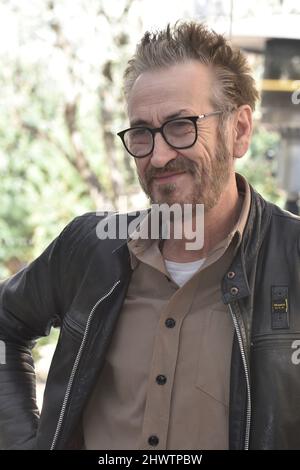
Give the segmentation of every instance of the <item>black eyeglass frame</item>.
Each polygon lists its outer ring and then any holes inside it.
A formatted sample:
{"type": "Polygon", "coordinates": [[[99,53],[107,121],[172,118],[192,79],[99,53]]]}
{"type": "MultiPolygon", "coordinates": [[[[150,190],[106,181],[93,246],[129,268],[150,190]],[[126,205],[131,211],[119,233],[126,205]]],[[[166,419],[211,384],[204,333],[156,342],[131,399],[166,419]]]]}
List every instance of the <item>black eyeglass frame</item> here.
{"type": "Polygon", "coordinates": [[[178,149],[187,149],[192,147],[196,142],[198,138],[198,129],[196,124],[198,120],[202,120],[208,117],[221,114],[224,112],[222,111],[215,111],[213,112],[207,113],[195,116],[183,116],[171,119],[167,121],[161,126],[156,128],[152,128],[145,126],[137,126],[131,127],[117,133],[121,140],[127,152],[135,158],[144,158],[148,156],[153,152],[155,144],[155,134],[160,133],[165,141],[171,148],[178,149]],[[192,144],[185,146],[175,146],[169,143],[164,133],[164,127],[170,123],[179,120],[183,120],[181,119],[186,119],[191,121],[194,125],[195,131],[195,138],[192,144]],[[152,134],[152,145],[151,150],[144,155],[140,156],[136,156],[128,149],[126,145],[124,135],[129,131],[133,130],[135,129],[144,129],[148,131],[152,134]]]}

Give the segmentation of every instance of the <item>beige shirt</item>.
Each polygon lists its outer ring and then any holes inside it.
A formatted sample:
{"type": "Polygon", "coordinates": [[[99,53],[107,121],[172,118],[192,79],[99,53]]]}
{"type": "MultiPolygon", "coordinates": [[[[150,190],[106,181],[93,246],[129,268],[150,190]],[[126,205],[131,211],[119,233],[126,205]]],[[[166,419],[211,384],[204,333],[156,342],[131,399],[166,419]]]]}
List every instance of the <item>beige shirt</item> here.
{"type": "Polygon", "coordinates": [[[227,270],[240,243],[250,208],[250,189],[244,178],[238,177],[240,195],[243,199],[242,209],[238,222],[229,235],[210,252],[200,270],[180,288],[171,280],[159,248],[158,241],[130,240],[128,245],[134,270],[127,295],[100,376],[83,415],[83,426],[86,449],[118,449],[228,449],[228,426],[230,367],[234,329],[230,315],[221,298],[220,283],[227,270]]]}

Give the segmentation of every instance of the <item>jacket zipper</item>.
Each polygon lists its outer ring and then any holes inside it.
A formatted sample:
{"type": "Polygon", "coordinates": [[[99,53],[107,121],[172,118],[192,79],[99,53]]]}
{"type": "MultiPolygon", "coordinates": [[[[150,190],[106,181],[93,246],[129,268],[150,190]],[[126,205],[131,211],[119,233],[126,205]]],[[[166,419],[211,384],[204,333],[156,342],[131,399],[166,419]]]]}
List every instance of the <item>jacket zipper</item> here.
{"type": "Polygon", "coordinates": [[[92,319],[97,308],[99,304],[112,294],[118,284],[120,284],[120,280],[118,280],[105,295],[100,298],[93,307],[89,314],[83,338],[75,360],[71,373],[65,394],[60,413],[56,429],[50,449],[50,450],[54,450],[60,433],[70,394],[74,379],[84,348],[86,344],[92,319]]]}
{"type": "Polygon", "coordinates": [[[239,346],[245,373],[247,389],[247,403],[246,424],[244,450],[249,450],[250,427],[251,421],[251,395],[250,382],[248,365],[247,363],[245,349],[243,343],[240,329],[237,318],[230,304],[228,305],[230,312],[234,325],[237,336],[239,346]]]}

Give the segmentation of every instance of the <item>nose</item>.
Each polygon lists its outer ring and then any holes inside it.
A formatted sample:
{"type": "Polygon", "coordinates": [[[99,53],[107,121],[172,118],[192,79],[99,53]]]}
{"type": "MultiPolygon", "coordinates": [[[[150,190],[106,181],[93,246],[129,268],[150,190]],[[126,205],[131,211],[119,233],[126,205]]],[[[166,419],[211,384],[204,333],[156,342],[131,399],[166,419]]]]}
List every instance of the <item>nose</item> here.
{"type": "Polygon", "coordinates": [[[151,165],[157,168],[162,168],[171,160],[175,159],[177,155],[177,150],[169,146],[161,134],[157,133],[154,138],[154,148],[151,157],[151,165]]]}

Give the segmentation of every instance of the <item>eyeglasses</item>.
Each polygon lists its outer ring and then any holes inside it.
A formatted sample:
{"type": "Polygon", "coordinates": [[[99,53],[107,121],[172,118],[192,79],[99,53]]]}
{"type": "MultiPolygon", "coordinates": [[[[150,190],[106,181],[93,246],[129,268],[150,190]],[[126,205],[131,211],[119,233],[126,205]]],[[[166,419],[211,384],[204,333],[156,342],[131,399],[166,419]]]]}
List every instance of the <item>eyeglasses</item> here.
{"type": "Polygon", "coordinates": [[[152,128],[141,126],[137,126],[129,128],[118,133],[117,134],[121,139],[127,151],[135,158],[143,158],[153,153],[155,133],[160,133],[169,146],[176,149],[186,149],[192,147],[195,143],[198,137],[198,133],[197,122],[211,116],[217,115],[222,113],[222,110],[213,112],[196,116],[191,116],[175,118],[167,121],[160,127],[156,128],[152,128]]]}

